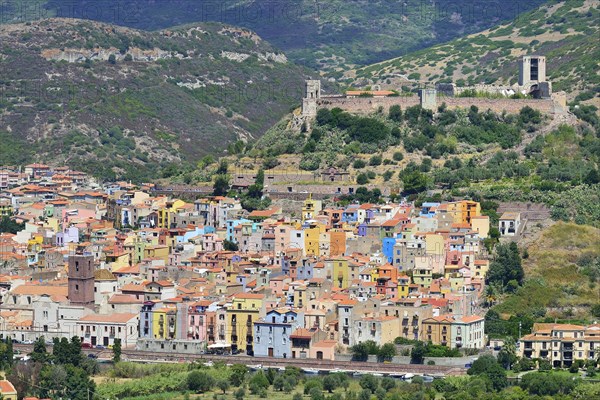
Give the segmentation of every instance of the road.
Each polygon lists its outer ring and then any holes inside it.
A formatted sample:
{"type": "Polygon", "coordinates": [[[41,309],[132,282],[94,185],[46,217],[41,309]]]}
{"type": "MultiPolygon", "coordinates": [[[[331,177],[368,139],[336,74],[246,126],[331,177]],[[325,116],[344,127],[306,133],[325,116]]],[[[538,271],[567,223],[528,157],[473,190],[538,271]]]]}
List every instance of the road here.
{"type": "MultiPolygon", "coordinates": [[[[446,366],[407,364],[377,363],[346,361],[337,361],[310,359],[285,359],[262,357],[253,357],[242,355],[227,356],[172,353],[161,353],[141,351],[129,349],[122,349],[122,360],[148,363],[157,362],[221,361],[230,364],[243,364],[248,366],[261,365],[265,368],[271,367],[276,368],[290,366],[318,369],[320,371],[343,370],[397,375],[409,373],[417,375],[441,375],[445,376],[456,375],[462,375],[466,374],[466,368],[459,366],[454,367],[446,366]]],[[[110,360],[112,356],[112,351],[108,349],[83,349],[84,354],[95,354],[100,360],[110,360]]],[[[28,353],[33,350],[33,346],[15,344],[14,347],[24,353],[28,353]]]]}

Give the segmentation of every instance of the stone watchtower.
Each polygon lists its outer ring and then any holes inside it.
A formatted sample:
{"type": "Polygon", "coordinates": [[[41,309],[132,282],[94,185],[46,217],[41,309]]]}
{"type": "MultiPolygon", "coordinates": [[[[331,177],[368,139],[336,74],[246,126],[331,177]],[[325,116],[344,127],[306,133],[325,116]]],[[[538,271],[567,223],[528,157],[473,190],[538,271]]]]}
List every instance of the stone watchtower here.
{"type": "Polygon", "coordinates": [[[437,108],[437,89],[422,89],[419,93],[420,100],[420,104],[423,109],[431,110],[435,111],[437,108]]]}
{"type": "Polygon", "coordinates": [[[93,263],[94,259],[92,254],[84,252],[83,249],[78,248],[75,253],[68,256],[68,297],[71,305],[75,305],[84,306],[90,308],[94,308],[94,285],[95,281],[94,276],[95,268],[93,263]]]}
{"type": "Polygon", "coordinates": [[[302,106],[302,117],[315,117],[317,114],[317,100],[320,99],[321,93],[321,84],[320,80],[307,80],[305,83],[305,88],[303,101],[302,106]]]}
{"type": "Polygon", "coordinates": [[[542,82],[546,82],[546,57],[542,56],[523,56],[519,63],[519,86],[524,87],[533,84],[537,84],[542,82]]]}

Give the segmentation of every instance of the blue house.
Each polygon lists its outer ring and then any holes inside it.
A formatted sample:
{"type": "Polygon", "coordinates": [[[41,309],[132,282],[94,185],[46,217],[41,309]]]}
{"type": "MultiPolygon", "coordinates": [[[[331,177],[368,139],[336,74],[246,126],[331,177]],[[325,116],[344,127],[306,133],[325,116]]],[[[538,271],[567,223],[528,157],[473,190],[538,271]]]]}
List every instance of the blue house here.
{"type": "Polygon", "coordinates": [[[298,262],[296,268],[296,280],[311,280],[314,276],[314,270],[315,262],[310,259],[304,258],[298,262]]]}
{"type": "Polygon", "coordinates": [[[396,243],[397,238],[393,237],[391,238],[386,238],[382,239],[382,253],[386,256],[387,260],[388,263],[392,264],[394,260],[394,247],[396,243]]]}
{"type": "Polygon", "coordinates": [[[226,240],[230,241],[231,242],[235,242],[235,235],[234,237],[235,227],[237,226],[244,223],[249,223],[252,221],[245,219],[237,219],[235,220],[227,220],[226,223],[226,240]]]}
{"type": "Polygon", "coordinates": [[[421,210],[419,215],[422,217],[426,217],[430,218],[435,216],[435,209],[437,209],[440,205],[440,203],[426,202],[422,204],[421,210]]]}
{"type": "Polygon", "coordinates": [[[359,237],[366,237],[367,235],[367,223],[363,223],[358,226],[358,231],[357,233],[359,237]]]}
{"type": "Polygon", "coordinates": [[[356,223],[358,220],[358,213],[359,205],[349,205],[344,211],[342,214],[342,222],[351,224],[352,223],[356,223]]]}
{"type": "Polygon", "coordinates": [[[302,311],[296,311],[290,308],[280,308],[269,311],[264,318],[260,319],[254,323],[254,356],[259,357],[291,358],[291,342],[290,335],[298,328],[302,328],[304,324],[304,316],[302,311]]]}

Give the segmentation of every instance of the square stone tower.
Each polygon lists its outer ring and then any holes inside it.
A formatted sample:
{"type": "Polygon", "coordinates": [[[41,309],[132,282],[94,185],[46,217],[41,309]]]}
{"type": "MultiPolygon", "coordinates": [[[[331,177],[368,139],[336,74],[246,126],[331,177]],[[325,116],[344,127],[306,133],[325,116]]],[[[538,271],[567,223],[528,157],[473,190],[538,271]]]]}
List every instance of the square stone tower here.
{"type": "Polygon", "coordinates": [[[94,308],[94,287],[95,281],[94,274],[95,270],[94,263],[94,259],[92,254],[86,253],[82,250],[78,249],[75,254],[69,255],[68,260],[68,294],[69,302],[73,305],[78,305],[90,308],[94,308]]]}
{"type": "Polygon", "coordinates": [[[320,99],[321,93],[321,84],[320,80],[307,80],[305,83],[305,88],[303,101],[302,108],[302,115],[305,117],[315,117],[317,113],[317,100],[320,99]]]}
{"type": "Polygon", "coordinates": [[[519,86],[523,87],[532,84],[536,84],[542,82],[546,82],[546,57],[532,55],[534,56],[523,56],[519,63],[519,86]]]}

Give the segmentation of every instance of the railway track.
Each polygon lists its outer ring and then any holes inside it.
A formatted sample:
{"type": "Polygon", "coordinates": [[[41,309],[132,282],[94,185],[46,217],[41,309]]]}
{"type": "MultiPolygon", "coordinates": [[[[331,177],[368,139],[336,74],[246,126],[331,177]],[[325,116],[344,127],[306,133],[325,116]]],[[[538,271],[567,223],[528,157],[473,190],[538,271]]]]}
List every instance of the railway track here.
{"type": "MultiPolygon", "coordinates": [[[[129,361],[145,362],[149,363],[156,362],[190,362],[197,361],[212,362],[219,361],[229,364],[243,364],[247,366],[261,365],[265,368],[277,368],[289,366],[294,366],[300,368],[309,368],[324,371],[338,370],[368,372],[386,374],[404,374],[411,373],[417,375],[442,375],[446,376],[457,375],[462,375],[466,374],[466,368],[459,366],[445,366],[410,364],[380,363],[331,360],[305,359],[288,359],[261,357],[254,357],[242,355],[232,355],[228,356],[218,355],[174,353],[160,353],[127,349],[122,349],[122,359],[129,361]]],[[[112,359],[112,351],[108,349],[83,349],[84,354],[95,354],[99,359],[112,359]]],[[[24,353],[30,353],[33,349],[32,345],[15,345],[14,347],[24,353]]]]}

